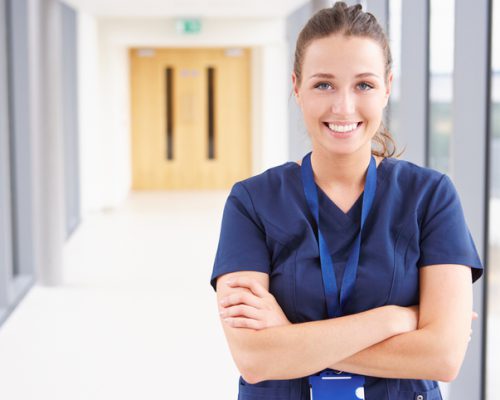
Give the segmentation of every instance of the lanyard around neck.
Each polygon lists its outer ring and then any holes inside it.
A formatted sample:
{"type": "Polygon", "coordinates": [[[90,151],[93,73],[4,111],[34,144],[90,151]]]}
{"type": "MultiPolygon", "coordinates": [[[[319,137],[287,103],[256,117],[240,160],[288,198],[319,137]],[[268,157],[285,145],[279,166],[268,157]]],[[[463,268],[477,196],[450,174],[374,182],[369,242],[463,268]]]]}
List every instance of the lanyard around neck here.
{"type": "Polygon", "coordinates": [[[360,228],[354,244],[352,248],[346,264],[340,290],[338,290],[333,263],[327,244],[321,232],[317,187],[314,181],[314,177],[311,162],[311,152],[304,156],[301,166],[301,173],[305,196],[310,210],[316,222],[318,230],[318,239],[320,255],[321,268],[329,318],[343,316],[342,312],[349,297],[354,287],[357,272],[361,242],[361,235],[365,220],[371,208],[376,191],[377,171],[375,159],[372,155],[367,172],[363,196],[360,228]]]}

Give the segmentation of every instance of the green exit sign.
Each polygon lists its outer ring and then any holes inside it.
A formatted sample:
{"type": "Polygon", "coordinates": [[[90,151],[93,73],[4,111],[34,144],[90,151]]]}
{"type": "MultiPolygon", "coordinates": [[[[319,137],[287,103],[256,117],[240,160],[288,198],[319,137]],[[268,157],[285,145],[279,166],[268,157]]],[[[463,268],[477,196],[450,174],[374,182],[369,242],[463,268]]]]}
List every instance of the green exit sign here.
{"type": "Polygon", "coordinates": [[[199,19],[179,19],[177,22],[177,30],[179,33],[188,34],[199,33],[201,30],[201,20],[199,19]]]}

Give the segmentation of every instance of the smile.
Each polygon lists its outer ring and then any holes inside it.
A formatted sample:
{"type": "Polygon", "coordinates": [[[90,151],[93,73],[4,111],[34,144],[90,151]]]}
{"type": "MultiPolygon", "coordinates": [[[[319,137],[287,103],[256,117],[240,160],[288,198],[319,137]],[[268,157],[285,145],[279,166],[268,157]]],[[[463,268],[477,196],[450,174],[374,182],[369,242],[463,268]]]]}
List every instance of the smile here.
{"type": "Polygon", "coordinates": [[[337,124],[324,122],[324,124],[335,137],[345,138],[348,137],[352,136],[353,133],[357,131],[358,127],[363,123],[361,122],[354,123],[350,124],[338,125],[337,124]]]}

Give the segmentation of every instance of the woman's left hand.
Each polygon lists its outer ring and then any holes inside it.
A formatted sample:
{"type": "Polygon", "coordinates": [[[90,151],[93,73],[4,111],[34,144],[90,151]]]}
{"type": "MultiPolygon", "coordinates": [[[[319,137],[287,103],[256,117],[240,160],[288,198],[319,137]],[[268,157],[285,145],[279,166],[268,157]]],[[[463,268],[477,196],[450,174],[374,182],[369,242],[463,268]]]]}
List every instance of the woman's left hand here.
{"type": "Polygon", "coordinates": [[[283,311],[272,294],[268,291],[257,281],[253,279],[244,277],[230,279],[227,283],[229,287],[236,288],[243,288],[248,290],[237,291],[229,295],[221,300],[220,314],[226,324],[236,328],[248,328],[258,330],[273,327],[287,325],[291,324],[286,317],[283,311]]]}

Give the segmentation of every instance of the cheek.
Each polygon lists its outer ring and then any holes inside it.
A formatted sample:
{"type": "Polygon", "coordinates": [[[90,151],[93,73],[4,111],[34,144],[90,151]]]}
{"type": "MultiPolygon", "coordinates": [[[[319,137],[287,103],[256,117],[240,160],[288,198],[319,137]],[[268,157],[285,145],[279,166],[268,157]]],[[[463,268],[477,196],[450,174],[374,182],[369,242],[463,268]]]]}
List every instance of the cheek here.
{"type": "Polygon", "coordinates": [[[381,120],[382,118],[384,106],[384,102],[382,98],[377,97],[373,97],[364,99],[358,103],[358,111],[365,119],[369,120],[373,120],[374,123],[381,120]]]}
{"type": "Polygon", "coordinates": [[[304,117],[305,120],[309,120],[317,118],[324,114],[324,108],[323,103],[320,98],[316,97],[309,96],[305,96],[302,98],[302,102],[301,106],[304,117]]]}

